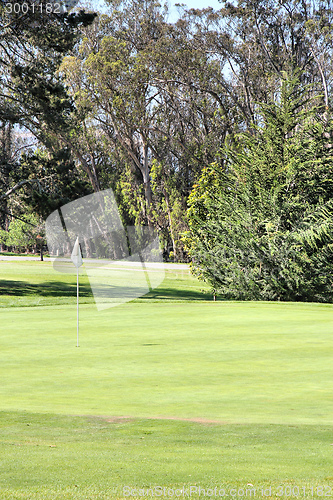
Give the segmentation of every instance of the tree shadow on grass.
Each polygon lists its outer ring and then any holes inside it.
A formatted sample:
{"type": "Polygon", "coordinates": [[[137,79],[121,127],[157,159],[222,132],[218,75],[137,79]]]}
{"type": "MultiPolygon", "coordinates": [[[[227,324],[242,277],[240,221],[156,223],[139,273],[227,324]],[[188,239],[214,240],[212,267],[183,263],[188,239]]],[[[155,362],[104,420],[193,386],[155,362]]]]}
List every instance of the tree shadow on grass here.
{"type": "MultiPolygon", "coordinates": [[[[13,296],[41,296],[45,297],[49,296],[60,297],[72,297],[76,296],[77,291],[76,287],[76,283],[64,283],[60,281],[52,281],[35,284],[23,281],[0,280],[0,295],[13,296]]],[[[92,296],[90,285],[84,285],[80,284],[80,297],[88,297],[92,296]]]]}
{"type": "MultiPolygon", "coordinates": [[[[76,283],[65,283],[61,281],[51,281],[34,284],[23,281],[0,280],[0,296],[10,296],[25,297],[29,296],[52,297],[76,297],[77,290],[76,283]]],[[[202,290],[192,290],[169,287],[158,287],[150,292],[133,300],[148,301],[209,301],[214,300],[210,292],[202,290]]],[[[80,284],[80,297],[93,297],[91,288],[89,284],[80,284]]],[[[119,296],[125,297],[124,290],[120,287],[113,287],[113,296],[117,297],[117,288],[119,288],[119,296]]],[[[136,295],[135,289],[128,288],[127,293],[129,300],[136,295]]],[[[100,289],[100,296],[107,294],[107,290],[100,289]]]]}
{"type": "Polygon", "coordinates": [[[213,300],[213,296],[209,291],[199,290],[193,291],[195,290],[180,289],[169,287],[158,287],[140,298],[148,301],[151,300],[166,300],[189,301],[208,301],[213,300]]]}

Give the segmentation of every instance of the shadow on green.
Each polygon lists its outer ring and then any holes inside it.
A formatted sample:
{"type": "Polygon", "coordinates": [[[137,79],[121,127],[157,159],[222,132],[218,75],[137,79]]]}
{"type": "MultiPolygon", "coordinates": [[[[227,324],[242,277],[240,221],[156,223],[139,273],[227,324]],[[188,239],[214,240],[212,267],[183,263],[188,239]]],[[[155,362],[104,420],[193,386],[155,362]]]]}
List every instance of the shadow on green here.
{"type": "MultiPolygon", "coordinates": [[[[26,281],[22,281],[0,280],[0,295],[15,296],[43,296],[41,297],[50,296],[54,297],[65,296],[76,296],[77,290],[76,283],[65,283],[62,281],[52,281],[33,284],[26,281]]],[[[80,284],[80,296],[87,297],[93,296],[89,285],[84,285],[80,284]]]]}
{"type": "Polygon", "coordinates": [[[141,297],[141,299],[148,300],[154,299],[157,300],[169,300],[192,301],[203,301],[212,300],[212,295],[206,291],[202,290],[199,291],[195,290],[182,290],[175,288],[169,287],[165,287],[161,286],[153,290],[147,294],[141,297]]]}
{"type": "MultiPolygon", "coordinates": [[[[32,305],[30,299],[47,298],[53,299],[67,297],[76,297],[76,274],[64,275],[59,279],[41,280],[42,274],[42,269],[36,267],[38,273],[32,274],[29,280],[15,279],[19,275],[13,276],[7,271],[8,279],[0,279],[0,297],[12,297],[22,298],[26,297],[30,300],[28,305],[32,305]]],[[[163,283],[157,288],[134,300],[147,302],[152,301],[179,301],[183,302],[194,301],[211,301],[213,298],[207,285],[198,281],[198,280],[190,275],[188,271],[180,273],[167,270],[163,283]]],[[[87,276],[83,272],[80,276],[80,299],[94,297],[87,276]]],[[[126,294],[130,297],[136,296],[137,289],[128,287],[126,294]]],[[[102,296],[108,293],[108,289],[101,286],[100,291],[102,296]]],[[[119,296],[124,297],[124,288],[119,287],[119,296]]],[[[30,274],[33,267],[33,263],[29,263],[27,267],[30,274]]],[[[112,293],[116,296],[117,286],[112,293]]],[[[22,307],[22,302],[18,300],[18,305],[22,307]]],[[[25,270],[21,263],[19,269],[25,270]]],[[[45,265],[45,272],[49,270],[45,265]]]]}

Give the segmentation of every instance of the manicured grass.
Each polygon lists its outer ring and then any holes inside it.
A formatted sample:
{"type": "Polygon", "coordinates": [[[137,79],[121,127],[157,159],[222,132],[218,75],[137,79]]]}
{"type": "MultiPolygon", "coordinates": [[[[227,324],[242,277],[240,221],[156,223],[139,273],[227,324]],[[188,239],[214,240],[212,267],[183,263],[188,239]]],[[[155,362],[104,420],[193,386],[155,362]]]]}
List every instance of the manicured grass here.
{"type": "Polygon", "coordinates": [[[98,313],[93,304],[81,305],[80,349],[76,348],[76,306],[64,306],[3,309],[1,313],[3,327],[1,340],[0,395],[3,409],[56,412],[74,414],[129,415],[142,417],[163,416],[212,418],[230,423],[239,422],[302,423],[330,423],[333,413],[332,388],[333,384],[331,307],[324,305],[300,305],[237,303],[187,303],[132,303],[98,313]]]}
{"type": "Polygon", "coordinates": [[[13,498],[5,496],[5,492],[17,492],[17,498],[29,491],[29,498],[98,498],[123,497],[123,486],[142,488],[157,486],[179,488],[183,486],[199,485],[206,488],[225,488],[227,493],[231,488],[248,488],[249,482],[257,489],[271,486],[276,492],[279,485],[292,485],[306,488],[308,494],[311,486],[331,484],[332,454],[330,444],[332,439],[331,426],[232,425],[206,425],[188,422],[160,420],[124,420],[90,417],[65,417],[64,416],[22,413],[0,413],[1,455],[5,466],[0,477],[0,498],[13,498]],[[309,481],[315,474],[317,480],[309,481]]]}
{"type": "MultiPolygon", "coordinates": [[[[0,396],[2,412],[0,416],[0,498],[51,499],[123,498],[123,485],[136,487],[189,485],[243,487],[250,484],[278,487],[281,482],[307,487],[332,483],[333,435],[332,305],[315,304],[214,302],[204,285],[188,275],[187,271],[169,271],[160,287],[147,296],[121,306],[97,313],[86,277],[82,275],[80,348],[76,348],[75,275],[62,275],[54,271],[49,263],[31,262],[0,262],[1,333],[0,396]],[[204,419],[217,422],[197,422],[179,419],[204,419]]],[[[312,498],[310,490],[306,489],[306,498],[312,498]]]]}
{"type": "MultiPolygon", "coordinates": [[[[9,257],[7,256],[14,257],[39,257],[40,254],[39,251],[36,253],[25,253],[27,252],[22,253],[5,251],[6,252],[0,252],[0,256],[4,256],[9,257]]],[[[49,257],[49,254],[47,253],[43,253],[44,257],[49,257]]]]}
{"type": "MultiPolygon", "coordinates": [[[[0,261],[0,307],[32,306],[30,307],[53,305],[76,304],[76,277],[75,270],[70,273],[61,273],[54,270],[51,262],[29,261],[0,261]]],[[[165,300],[176,301],[188,301],[207,300],[212,301],[212,296],[208,286],[191,276],[187,270],[181,269],[177,270],[165,270],[166,277],[161,286],[145,296],[135,300],[140,302],[165,300]]],[[[80,270],[80,304],[94,303],[93,297],[87,276],[83,266],[80,270]]]]}

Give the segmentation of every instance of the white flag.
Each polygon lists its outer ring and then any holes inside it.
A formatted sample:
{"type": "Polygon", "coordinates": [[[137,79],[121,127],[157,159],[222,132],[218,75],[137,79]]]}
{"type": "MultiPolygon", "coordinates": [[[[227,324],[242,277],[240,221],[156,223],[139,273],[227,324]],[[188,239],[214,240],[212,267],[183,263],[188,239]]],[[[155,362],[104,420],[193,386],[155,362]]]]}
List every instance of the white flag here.
{"type": "Polygon", "coordinates": [[[78,268],[83,265],[82,255],[81,252],[79,242],[79,238],[77,237],[71,256],[71,259],[74,264],[76,268],[78,268]]]}

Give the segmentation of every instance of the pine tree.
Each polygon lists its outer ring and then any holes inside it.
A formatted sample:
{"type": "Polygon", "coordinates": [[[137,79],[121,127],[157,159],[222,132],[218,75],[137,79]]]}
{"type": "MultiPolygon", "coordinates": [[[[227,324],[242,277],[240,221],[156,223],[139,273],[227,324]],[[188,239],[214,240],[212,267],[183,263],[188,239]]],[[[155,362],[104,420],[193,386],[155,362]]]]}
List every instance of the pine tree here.
{"type": "Polygon", "coordinates": [[[289,79],[285,76],[277,102],[259,107],[257,116],[260,126],[254,127],[255,134],[243,133],[237,136],[234,145],[223,147],[221,165],[214,164],[204,171],[198,184],[194,187],[190,197],[188,214],[190,230],[184,237],[193,261],[193,269],[224,297],[230,299],[326,301],[332,301],[333,183],[331,143],[333,121],[320,119],[315,104],[304,100],[304,90],[299,86],[297,78],[289,79]]]}
{"type": "MultiPolygon", "coordinates": [[[[9,0],[0,4],[0,122],[1,126],[0,177],[0,229],[8,230],[8,213],[13,211],[13,207],[8,201],[10,196],[24,189],[16,201],[15,210],[17,216],[27,211],[28,198],[40,214],[44,214],[50,206],[51,197],[55,196],[54,205],[61,198],[67,199],[69,186],[73,186],[73,182],[64,183],[73,177],[72,169],[66,169],[71,162],[68,158],[68,146],[65,141],[72,133],[77,124],[73,102],[67,93],[59,72],[60,65],[65,54],[72,50],[80,34],[80,28],[91,23],[96,15],[82,11],[73,14],[50,9],[54,3],[45,4],[29,0],[22,3],[9,0]],[[13,130],[26,130],[48,149],[48,162],[42,157],[38,169],[32,157],[36,160],[36,154],[20,159],[21,146],[16,153],[9,133],[13,130]],[[42,180],[48,176],[52,175],[52,181],[47,184],[42,180]],[[58,175],[60,167],[64,169],[62,178],[58,175]],[[41,209],[42,197],[46,205],[41,209]],[[56,179],[60,182],[54,188],[56,179]]],[[[79,189],[73,189],[73,197],[79,189]]]]}
{"type": "Polygon", "coordinates": [[[73,14],[64,12],[59,14],[55,11],[49,11],[44,4],[30,0],[24,1],[24,7],[20,3],[9,1],[0,3],[0,44],[1,48],[0,69],[0,81],[1,85],[0,100],[0,120],[6,121],[24,126],[45,142],[49,133],[64,130],[70,126],[68,118],[73,109],[73,104],[67,94],[60,76],[57,72],[65,54],[72,50],[79,35],[80,26],[85,26],[93,21],[95,14],[90,14],[83,11],[73,14]]]}

